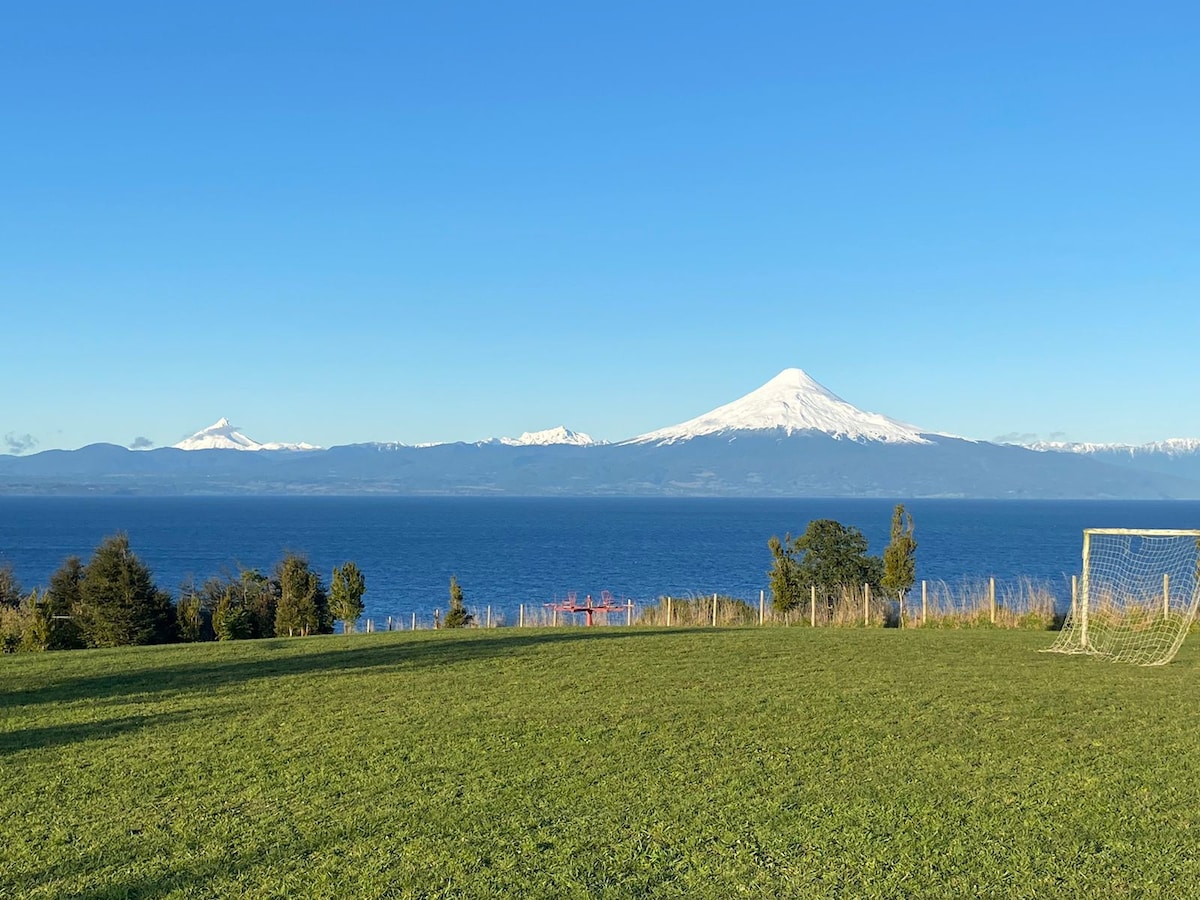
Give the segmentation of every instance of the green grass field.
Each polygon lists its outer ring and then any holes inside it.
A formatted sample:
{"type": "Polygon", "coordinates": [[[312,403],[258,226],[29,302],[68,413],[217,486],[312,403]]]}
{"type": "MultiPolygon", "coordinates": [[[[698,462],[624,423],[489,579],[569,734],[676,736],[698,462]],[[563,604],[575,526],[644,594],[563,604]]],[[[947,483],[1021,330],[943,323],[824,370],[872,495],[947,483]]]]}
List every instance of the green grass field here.
{"type": "Polygon", "coordinates": [[[0,658],[0,897],[67,897],[1192,897],[1200,895],[1200,727],[1192,709],[1200,667],[1195,636],[1170,667],[1144,669],[1036,652],[1053,638],[1047,632],[836,629],[625,630],[616,628],[404,633],[31,655],[0,658]]]}

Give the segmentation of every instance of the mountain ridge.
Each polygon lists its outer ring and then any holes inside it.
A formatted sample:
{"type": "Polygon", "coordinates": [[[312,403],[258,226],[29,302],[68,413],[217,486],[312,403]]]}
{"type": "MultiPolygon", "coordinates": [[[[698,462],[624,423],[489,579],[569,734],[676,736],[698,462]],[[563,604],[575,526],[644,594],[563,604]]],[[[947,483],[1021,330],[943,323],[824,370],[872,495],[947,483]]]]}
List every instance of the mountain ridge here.
{"type": "Polygon", "coordinates": [[[1084,454],[1107,453],[1128,453],[1133,456],[1139,453],[1162,453],[1172,455],[1177,455],[1200,452],[1200,438],[1171,438],[1163,440],[1137,444],[1118,442],[1110,443],[1092,442],[1039,441],[1020,445],[1029,449],[1041,452],[1064,452],[1084,454]]]}
{"type": "Polygon", "coordinates": [[[331,493],[331,494],[518,495],[518,496],[977,497],[977,498],[1114,499],[1200,499],[1200,443],[1173,442],[1174,453],[1052,452],[922,431],[915,426],[857,409],[798,369],[790,369],[731,403],[679,424],[611,445],[561,426],[518,438],[412,446],[399,443],[340,444],[327,449],[282,452],[283,445],[259,444],[235,429],[226,418],[198,433],[212,446],[203,443],[138,451],[110,444],[92,444],[74,451],[46,451],[28,456],[0,456],[0,493],[331,493]],[[238,449],[279,447],[281,452],[231,452],[222,446],[226,439],[238,449]]]}

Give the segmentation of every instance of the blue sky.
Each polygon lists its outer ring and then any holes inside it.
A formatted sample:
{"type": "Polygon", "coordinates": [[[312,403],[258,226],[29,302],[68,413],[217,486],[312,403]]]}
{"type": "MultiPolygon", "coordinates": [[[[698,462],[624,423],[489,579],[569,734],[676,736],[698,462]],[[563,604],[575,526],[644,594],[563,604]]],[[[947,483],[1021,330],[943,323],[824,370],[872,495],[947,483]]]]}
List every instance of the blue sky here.
{"type": "Polygon", "coordinates": [[[798,365],[851,403],[929,428],[983,438],[1020,434],[1121,442],[1200,435],[1200,115],[1200,14],[1192,4],[1020,3],[605,3],[39,3],[9,7],[0,37],[0,307],[3,311],[0,428],[8,447],[73,447],[94,441],[170,443],[226,415],[259,441],[470,440],[562,424],[617,440],[691,417],[752,390],[784,368],[798,365]]]}

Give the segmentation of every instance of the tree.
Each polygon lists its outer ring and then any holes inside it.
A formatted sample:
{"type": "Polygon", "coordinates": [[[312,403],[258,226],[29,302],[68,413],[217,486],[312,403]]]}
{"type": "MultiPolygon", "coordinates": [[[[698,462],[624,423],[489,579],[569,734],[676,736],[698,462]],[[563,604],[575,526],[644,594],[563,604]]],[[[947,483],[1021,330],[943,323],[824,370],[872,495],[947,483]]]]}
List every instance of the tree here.
{"type": "Polygon", "coordinates": [[[275,632],[280,635],[285,633],[289,636],[332,632],[332,618],[327,597],[319,575],[311,570],[306,559],[290,552],[276,567],[275,578],[277,590],[277,600],[275,620],[275,632]]]}
{"type": "Polygon", "coordinates": [[[239,582],[228,581],[223,584],[221,592],[212,614],[212,625],[216,638],[222,641],[247,639],[253,637],[253,625],[252,618],[244,603],[239,582]]]}
{"type": "Polygon", "coordinates": [[[867,554],[868,542],[859,530],[829,519],[811,520],[805,532],[794,539],[789,535],[782,541],[776,536],[768,542],[776,562],[770,574],[774,608],[784,611],[793,609],[806,599],[807,592],[813,587],[830,610],[845,588],[867,585],[878,588],[882,574],[882,560],[867,554]]]}
{"type": "Polygon", "coordinates": [[[44,650],[48,637],[47,622],[39,612],[40,601],[36,589],[30,595],[22,597],[18,596],[15,603],[5,602],[0,604],[0,652],[7,654],[25,650],[44,650]]]}
{"type": "Polygon", "coordinates": [[[215,640],[216,636],[213,624],[213,614],[215,608],[213,578],[198,587],[193,575],[187,575],[180,586],[176,606],[177,627],[180,639],[184,642],[205,642],[215,640]]]}
{"type": "Polygon", "coordinates": [[[772,536],[768,544],[773,557],[773,567],[768,574],[773,608],[779,612],[788,612],[798,607],[804,600],[805,586],[799,582],[799,559],[789,532],[782,540],[776,536],[772,536]]]}
{"type": "Polygon", "coordinates": [[[6,563],[0,567],[0,606],[9,607],[15,609],[20,606],[24,595],[10,563],[6,563]]]}
{"type": "Polygon", "coordinates": [[[248,613],[252,638],[274,637],[276,633],[275,625],[277,602],[276,592],[270,578],[254,569],[241,569],[239,575],[243,604],[248,613]]]}
{"type": "Polygon", "coordinates": [[[81,593],[80,587],[83,575],[83,564],[79,557],[73,556],[67,558],[51,577],[49,587],[42,599],[45,613],[49,618],[50,636],[47,645],[47,650],[75,649],[84,647],[85,643],[80,625],[81,593]]]}
{"type": "Polygon", "coordinates": [[[334,568],[331,579],[330,594],[331,611],[334,618],[343,622],[343,633],[349,633],[352,629],[353,625],[362,614],[365,607],[362,599],[366,589],[365,578],[354,562],[346,562],[343,566],[334,568]]]}
{"type": "Polygon", "coordinates": [[[443,623],[444,628],[458,628],[470,626],[474,620],[472,615],[466,611],[464,604],[464,597],[462,589],[457,580],[456,576],[451,576],[450,583],[450,606],[443,623]]]}
{"type": "Polygon", "coordinates": [[[917,543],[913,536],[914,526],[911,514],[907,514],[903,504],[897,504],[894,509],[891,526],[890,542],[884,551],[883,558],[884,571],[880,582],[883,589],[896,595],[900,604],[900,620],[903,624],[904,599],[915,582],[915,555],[917,543]]]}
{"type": "MultiPolygon", "coordinates": [[[[253,569],[240,569],[236,575],[229,572],[207,579],[199,592],[200,614],[209,621],[203,629],[201,640],[235,640],[275,636],[276,601],[275,591],[270,579],[253,569]]],[[[185,601],[180,599],[180,617],[182,622],[185,616],[185,601]]]]}
{"type": "Polygon", "coordinates": [[[83,565],[80,557],[72,556],[67,558],[51,577],[47,595],[48,600],[60,614],[69,615],[76,611],[82,599],[80,587],[83,575],[83,565]]]}
{"type": "Polygon", "coordinates": [[[176,605],[178,627],[180,638],[183,642],[198,642],[211,639],[211,614],[205,608],[200,596],[196,592],[194,584],[189,581],[181,586],[180,597],[176,605]]]}
{"type": "Polygon", "coordinates": [[[23,638],[23,645],[24,649],[36,651],[45,651],[51,649],[54,621],[50,615],[49,608],[44,596],[34,589],[25,602],[28,613],[28,623],[23,638]]]}
{"type": "Polygon", "coordinates": [[[82,573],[79,584],[80,600],[79,618],[83,637],[89,647],[107,647],[131,644],[165,643],[175,638],[175,611],[169,594],[157,588],[148,569],[130,549],[128,537],[122,533],[108,538],[97,548],[82,573]]]}

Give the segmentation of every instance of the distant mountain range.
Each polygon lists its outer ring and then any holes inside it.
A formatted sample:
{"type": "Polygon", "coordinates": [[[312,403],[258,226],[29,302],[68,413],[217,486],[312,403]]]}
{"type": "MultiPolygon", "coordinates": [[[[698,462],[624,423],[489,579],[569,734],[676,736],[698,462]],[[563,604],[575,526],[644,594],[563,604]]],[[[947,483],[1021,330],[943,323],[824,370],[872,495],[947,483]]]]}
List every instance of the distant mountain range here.
{"type": "Polygon", "coordinates": [[[1166,474],[1189,479],[1200,480],[1200,439],[1175,438],[1140,445],[1061,442],[1040,442],[1024,445],[1038,452],[1074,454],[1111,465],[1127,469],[1166,474]]]}
{"type": "Polygon", "coordinates": [[[224,419],[169,448],[132,450],[109,444],[94,444],[72,451],[52,450],[26,456],[0,456],[0,493],[383,493],[417,495],[642,495],[753,496],[1200,499],[1200,441],[1172,441],[1136,448],[1095,445],[1006,445],[930,432],[851,405],[798,369],[788,369],[748,395],[690,420],[611,445],[561,426],[515,438],[423,445],[377,442],[320,448],[307,444],[257,443],[224,419]]]}
{"type": "MultiPolygon", "coordinates": [[[[226,417],[171,446],[175,449],[190,451],[213,450],[258,451],[312,451],[323,450],[321,446],[305,443],[283,443],[279,442],[261,443],[243,434],[226,417]]],[[[499,444],[510,446],[541,446],[550,445],[595,446],[606,442],[595,440],[589,435],[559,426],[547,430],[523,433],[519,438],[500,437],[481,441],[476,445],[499,444]]],[[[393,443],[379,446],[399,447],[408,446],[426,447],[441,446],[440,442],[414,445],[393,443]]]]}

